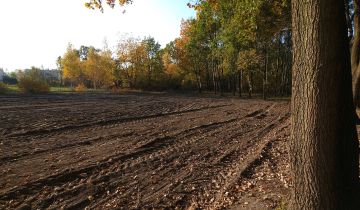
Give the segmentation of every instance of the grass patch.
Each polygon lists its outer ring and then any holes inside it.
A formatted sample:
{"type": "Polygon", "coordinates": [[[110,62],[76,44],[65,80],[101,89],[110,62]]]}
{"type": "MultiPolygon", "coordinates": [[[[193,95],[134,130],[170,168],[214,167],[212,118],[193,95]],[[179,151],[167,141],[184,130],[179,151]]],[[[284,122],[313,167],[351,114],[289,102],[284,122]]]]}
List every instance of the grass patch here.
{"type": "Polygon", "coordinates": [[[16,85],[7,85],[7,93],[19,93],[20,91],[18,86],[16,85]]]}
{"type": "MultiPolygon", "coordinates": [[[[50,93],[79,93],[74,90],[75,89],[71,87],[57,86],[51,86],[50,89],[50,93]]],[[[11,94],[21,93],[21,91],[17,85],[7,85],[7,89],[6,93],[13,93],[11,94]]],[[[109,90],[103,89],[87,89],[81,92],[80,93],[100,93],[109,92],[109,90]]]]}
{"type": "Polygon", "coordinates": [[[8,91],[8,87],[5,83],[1,82],[0,83],[0,94],[4,94],[8,91]]]}
{"type": "Polygon", "coordinates": [[[51,88],[50,86],[50,92],[55,93],[70,92],[74,92],[73,88],[69,87],[56,86],[52,86],[51,88]]]}

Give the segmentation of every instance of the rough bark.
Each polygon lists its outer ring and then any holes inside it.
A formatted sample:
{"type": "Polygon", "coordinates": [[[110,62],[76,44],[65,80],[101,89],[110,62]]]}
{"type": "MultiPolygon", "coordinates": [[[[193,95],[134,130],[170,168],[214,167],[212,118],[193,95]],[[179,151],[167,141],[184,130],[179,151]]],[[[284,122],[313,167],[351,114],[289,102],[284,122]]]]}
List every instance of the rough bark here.
{"type": "Polygon", "coordinates": [[[354,116],[355,108],[352,102],[351,73],[349,49],[346,31],[346,22],[343,1],[331,0],[293,0],[292,4],[293,56],[293,65],[291,137],[291,158],[294,180],[293,178],[294,190],[291,209],[359,209],[353,201],[354,196],[358,190],[359,174],[358,170],[359,162],[358,143],[354,116]]]}
{"type": "Polygon", "coordinates": [[[351,57],[352,78],[353,90],[353,97],[355,105],[360,108],[360,64],[359,66],[360,60],[360,0],[354,0],[354,34],[352,42],[351,57]]]}

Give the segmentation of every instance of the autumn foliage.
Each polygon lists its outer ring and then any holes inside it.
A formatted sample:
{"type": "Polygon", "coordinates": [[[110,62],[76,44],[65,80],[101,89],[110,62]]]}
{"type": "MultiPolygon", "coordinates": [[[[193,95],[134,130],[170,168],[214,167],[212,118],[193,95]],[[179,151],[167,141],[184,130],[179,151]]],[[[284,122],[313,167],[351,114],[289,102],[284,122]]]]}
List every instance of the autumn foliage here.
{"type": "Polygon", "coordinates": [[[18,82],[18,86],[21,91],[25,93],[46,93],[50,91],[50,87],[42,76],[39,69],[32,67],[29,71],[21,73],[19,76],[18,82]]]}
{"type": "Polygon", "coordinates": [[[112,57],[112,53],[108,50],[101,51],[96,49],[92,47],[86,47],[82,46],[80,50],[74,49],[70,43],[63,57],[60,57],[59,61],[61,68],[63,79],[72,86],[76,86],[81,85],[91,87],[96,89],[99,88],[104,88],[111,87],[114,81],[113,76],[115,69],[115,62],[112,57]]]}
{"type": "Polygon", "coordinates": [[[0,94],[3,94],[7,92],[7,85],[5,83],[1,82],[0,83],[0,94]]]}
{"type": "MultiPolygon", "coordinates": [[[[150,90],[179,89],[205,91],[211,91],[222,94],[226,92],[238,93],[241,97],[245,91],[250,98],[253,93],[261,93],[265,99],[268,95],[289,95],[291,91],[291,68],[292,58],[291,53],[290,0],[265,1],[259,0],[250,1],[244,0],[233,1],[223,0],[198,0],[189,2],[188,6],[196,10],[197,14],[195,18],[182,21],[181,26],[180,36],[172,41],[162,48],[154,38],[148,37],[141,39],[129,36],[121,37],[114,51],[96,49],[92,47],[83,46],[76,50],[70,45],[61,60],[64,80],[72,86],[83,84],[89,88],[125,88],[150,90]]],[[[109,1],[90,0],[86,3],[86,7],[103,11],[103,6],[107,4],[112,8],[117,4],[123,6],[132,2],[131,0],[109,1]]]]}

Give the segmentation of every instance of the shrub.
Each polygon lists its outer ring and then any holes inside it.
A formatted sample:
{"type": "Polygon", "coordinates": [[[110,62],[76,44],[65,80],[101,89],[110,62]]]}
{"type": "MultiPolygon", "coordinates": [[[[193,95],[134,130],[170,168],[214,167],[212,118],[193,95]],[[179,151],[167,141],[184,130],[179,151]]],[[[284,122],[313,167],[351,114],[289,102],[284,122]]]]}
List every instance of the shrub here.
{"type": "Polygon", "coordinates": [[[82,84],[80,84],[75,87],[75,91],[78,92],[83,92],[87,90],[87,89],[85,85],[81,83],[82,84]]]}
{"type": "Polygon", "coordinates": [[[46,93],[50,91],[50,87],[49,86],[46,82],[41,73],[41,70],[35,67],[33,67],[29,70],[24,72],[19,76],[18,81],[18,86],[20,90],[21,91],[25,93],[46,93]]]}
{"type": "Polygon", "coordinates": [[[112,93],[120,93],[120,88],[113,86],[111,89],[112,93]]]}
{"type": "Polygon", "coordinates": [[[6,84],[2,82],[0,82],[0,94],[3,94],[7,92],[8,88],[6,84]]]}
{"type": "Polygon", "coordinates": [[[48,84],[44,81],[38,79],[34,79],[30,77],[23,77],[19,79],[18,86],[21,91],[25,93],[46,93],[50,91],[50,88],[48,84]]]}

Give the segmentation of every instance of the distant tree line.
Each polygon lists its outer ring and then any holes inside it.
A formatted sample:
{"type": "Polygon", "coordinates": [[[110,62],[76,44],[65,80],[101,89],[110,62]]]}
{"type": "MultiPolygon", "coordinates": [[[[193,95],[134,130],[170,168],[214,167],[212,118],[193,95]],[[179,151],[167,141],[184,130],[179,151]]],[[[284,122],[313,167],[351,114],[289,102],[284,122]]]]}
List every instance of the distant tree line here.
{"type": "Polygon", "coordinates": [[[70,45],[64,55],[58,59],[58,65],[62,72],[64,82],[75,86],[81,84],[93,88],[124,87],[147,90],[163,90],[167,89],[184,90],[211,91],[221,94],[228,92],[242,96],[246,92],[250,98],[254,93],[262,94],[265,99],[268,95],[277,96],[288,96],[291,92],[291,66],[292,62],[291,47],[290,12],[290,6],[289,1],[278,0],[274,1],[220,1],[216,3],[209,1],[204,1],[192,6],[198,11],[195,19],[183,20],[181,27],[181,35],[163,48],[153,37],[147,37],[142,39],[126,36],[120,39],[114,52],[107,49],[99,50],[93,47],[81,46],[79,50],[70,45]]]}

